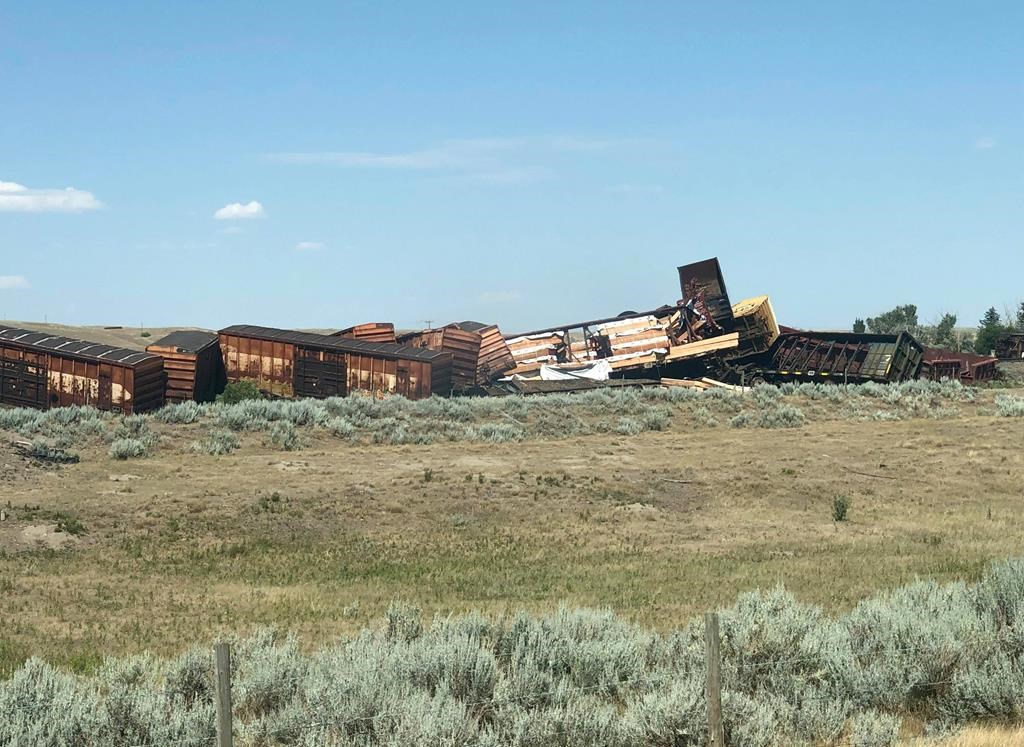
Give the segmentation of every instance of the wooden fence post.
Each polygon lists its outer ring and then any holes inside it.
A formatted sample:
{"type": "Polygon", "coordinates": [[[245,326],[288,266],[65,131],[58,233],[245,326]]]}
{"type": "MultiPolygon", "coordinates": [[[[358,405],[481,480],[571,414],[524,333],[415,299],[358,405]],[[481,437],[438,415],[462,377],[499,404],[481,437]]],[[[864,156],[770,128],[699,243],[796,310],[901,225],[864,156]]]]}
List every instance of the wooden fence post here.
{"type": "Polygon", "coordinates": [[[231,667],[230,644],[226,643],[217,643],[215,648],[216,712],[216,720],[217,742],[218,747],[233,747],[232,708],[231,685],[231,667]]]}
{"type": "Polygon", "coordinates": [[[714,747],[725,747],[724,732],[721,705],[720,639],[718,613],[705,613],[706,671],[706,697],[709,739],[709,746],[714,747]]]}

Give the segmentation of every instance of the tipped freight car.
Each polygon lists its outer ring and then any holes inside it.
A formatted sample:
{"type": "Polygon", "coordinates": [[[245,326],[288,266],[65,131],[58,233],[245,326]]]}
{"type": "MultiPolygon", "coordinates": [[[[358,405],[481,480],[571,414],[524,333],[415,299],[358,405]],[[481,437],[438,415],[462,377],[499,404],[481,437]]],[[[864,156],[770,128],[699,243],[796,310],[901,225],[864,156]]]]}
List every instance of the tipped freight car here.
{"type": "Polygon", "coordinates": [[[219,331],[220,344],[228,381],[253,379],[262,390],[272,395],[286,397],[316,397],[343,396],[356,390],[378,395],[399,394],[410,399],[424,399],[434,394],[447,395],[452,392],[452,357],[450,353],[387,343],[375,343],[343,337],[248,325],[235,325],[219,331]]]}
{"type": "Polygon", "coordinates": [[[780,335],[765,354],[731,362],[731,378],[741,377],[747,383],[765,382],[808,381],[843,383],[891,383],[916,378],[921,370],[924,349],[914,337],[905,331],[894,335],[798,331],[780,335]]]}
{"type": "Polygon", "coordinates": [[[137,413],[158,408],[164,403],[164,374],[162,358],[150,353],[17,328],[0,328],[0,404],[33,407],[43,409],[76,405],[94,407],[112,412],[137,413]]]}
{"type": "Polygon", "coordinates": [[[169,403],[178,403],[190,400],[201,402],[211,402],[227,383],[217,334],[195,330],[183,330],[174,332],[147,346],[146,351],[162,357],[166,377],[165,399],[169,403]]]}

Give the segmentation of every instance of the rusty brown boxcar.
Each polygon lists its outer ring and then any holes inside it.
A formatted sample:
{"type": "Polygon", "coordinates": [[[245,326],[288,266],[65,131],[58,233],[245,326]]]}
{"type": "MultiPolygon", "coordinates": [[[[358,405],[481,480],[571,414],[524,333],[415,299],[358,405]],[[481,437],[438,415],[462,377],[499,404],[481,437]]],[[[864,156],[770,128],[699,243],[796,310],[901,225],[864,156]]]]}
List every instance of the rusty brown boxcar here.
{"type": "Polygon", "coordinates": [[[398,343],[424,349],[443,351],[452,353],[452,388],[457,391],[467,390],[476,384],[477,369],[481,346],[481,335],[473,331],[466,331],[454,325],[449,325],[444,327],[424,330],[403,334],[396,339],[398,343]]]}
{"type": "Polygon", "coordinates": [[[213,401],[226,382],[223,361],[220,351],[218,334],[196,330],[182,330],[174,332],[147,346],[146,351],[162,357],[166,377],[165,398],[168,403],[177,403],[190,400],[201,402],[213,401]]]}
{"type": "Polygon", "coordinates": [[[46,408],[77,405],[124,413],[137,413],[160,407],[164,401],[164,375],[162,358],[149,353],[22,329],[0,328],[0,404],[46,408]]]}
{"type": "Polygon", "coordinates": [[[320,397],[341,396],[356,391],[364,391],[376,395],[399,394],[411,399],[424,399],[434,394],[447,395],[452,391],[452,361],[449,353],[387,343],[375,343],[342,337],[249,325],[236,325],[220,330],[220,344],[228,381],[252,379],[266,392],[283,397],[306,396],[320,397]]]}
{"type": "Polygon", "coordinates": [[[464,321],[447,325],[469,332],[474,332],[480,336],[481,340],[476,372],[476,384],[483,386],[516,367],[516,362],[499,328],[493,324],[488,324],[472,321],[464,321]]]}

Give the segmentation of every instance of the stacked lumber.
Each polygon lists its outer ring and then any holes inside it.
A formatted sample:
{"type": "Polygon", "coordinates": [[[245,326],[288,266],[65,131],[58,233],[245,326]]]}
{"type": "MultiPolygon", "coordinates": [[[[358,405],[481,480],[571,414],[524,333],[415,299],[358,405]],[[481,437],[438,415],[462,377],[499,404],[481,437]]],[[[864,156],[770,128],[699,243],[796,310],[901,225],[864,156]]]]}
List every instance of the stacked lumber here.
{"type": "Polygon", "coordinates": [[[740,386],[732,385],[713,379],[706,377],[699,379],[684,379],[664,378],[660,379],[661,386],[669,387],[688,388],[702,390],[720,388],[742,394],[748,392],[751,388],[740,386]]]}
{"type": "Polygon", "coordinates": [[[396,343],[396,337],[393,323],[387,322],[370,322],[352,326],[334,333],[331,336],[359,339],[369,342],[396,343]]]}
{"type": "Polygon", "coordinates": [[[517,370],[520,366],[531,366],[536,365],[537,370],[541,364],[557,362],[557,351],[564,344],[562,335],[554,332],[522,336],[505,340],[516,365],[517,370]]]}
{"type": "Polygon", "coordinates": [[[599,334],[604,335],[609,341],[613,358],[634,353],[667,352],[670,346],[667,326],[668,322],[649,315],[619,320],[599,325],[597,329],[599,334]]]}
{"type": "Polygon", "coordinates": [[[423,330],[402,335],[397,338],[397,343],[417,347],[444,351],[452,354],[452,387],[456,392],[468,389],[476,384],[478,363],[481,346],[481,337],[480,333],[463,330],[456,326],[451,325],[442,328],[423,330]]]}
{"type": "Polygon", "coordinates": [[[587,340],[577,340],[570,343],[570,357],[573,362],[584,362],[597,359],[597,353],[587,340]]]}
{"type": "Polygon", "coordinates": [[[713,353],[735,349],[739,346],[739,333],[731,333],[670,347],[664,359],[666,363],[690,358],[701,357],[713,353]]]}

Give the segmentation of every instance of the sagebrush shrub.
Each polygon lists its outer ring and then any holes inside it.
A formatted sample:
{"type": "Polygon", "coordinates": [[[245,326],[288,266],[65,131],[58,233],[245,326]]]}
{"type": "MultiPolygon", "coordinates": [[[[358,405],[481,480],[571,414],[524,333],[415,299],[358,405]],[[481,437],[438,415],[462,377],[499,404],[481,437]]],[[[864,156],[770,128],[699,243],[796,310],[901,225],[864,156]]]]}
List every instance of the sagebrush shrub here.
{"type": "Polygon", "coordinates": [[[186,424],[193,423],[200,419],[203,410],[199,404],[193,401],[185,401],[180,403],[167,405],[152,415],[157,420],[164,423],[181,424],[186,424]]]}
{"type": "Polygon", "coordinates": [[[850,747],[891,747],[896,744],[902,719],[897,716],[878,712],[872,709],[855,715],[852,719],[850,733],[850,747]]]}
{"type": "Polygon", "coordinates": [[[109,455],[113,458],[124,460],[126,459],[140,457],[146,453],[147,447],[147,442],[139,438],[127,437],[122,437],[114,440],[111,444],[109,450],[109,455]]]}
{"type": "Polygon", "coordinates": [[[235,433],[230,430],[221,429],[213,431],[205,438],[199,441],[193,442],[191,448],[194,452],[212,455],[221,455],[230,453],[240,447],[241,443],[239,438],[235,433]]]}
{"type": "MultiPolygon", "coordinates": [[[[604,611],[562,609],[546,615],[490,619],[478,614],[436,618],[426,626],[418,608],[394,605],[382,625],[305,655],[294,638],[267,631],[232,640],[235,728],[240,744],[468,745],[494,747],[598,744],[619,747],[703,747],[706,743],[703,620],[662,636],[604,611]]],[[[721,612],[723,703],[727,743],[739,747],[804,744],[886,747],[895,743],[903,713],[931,721],[935,730],[948,731],[975,719],[1019,720],[1024,714],[1023,637],[1018,630],[1024,596],[1024,560],[994,565],[977,584],[919,582],[867,599],[847,614],[832,618],[814,605],[800,603],[781,588],[741,595],[732,607],[721,612]]],[[[74,677],[37,660],[28,661],[0,686],[0,746],[209,743],[214,730],[212,663],[210,649],[194,649],[166,662],[147,655],[107,660],[95,675],[74,677]]]]}
{"type": "Polygon", "coordinates": [[[269,436],[272,443],[285,450],[291,451],[301,448],[302,443],[298,432],[292,422],[288,421],[279,421],[274,423],[271,428],[269,436]]]}
{"type": "Polygon", "coordinates": [[[1024,397],[1013,395],[1001,394],[996,396],[995,401],[997,415],[1004,417],[1024,417],[1024,397]]]}

